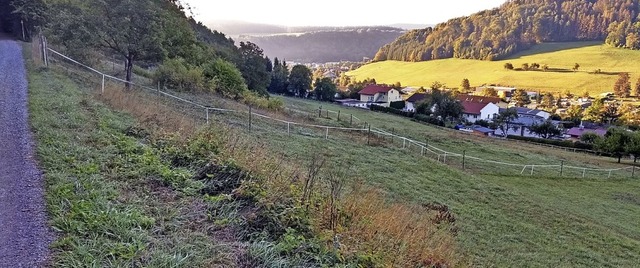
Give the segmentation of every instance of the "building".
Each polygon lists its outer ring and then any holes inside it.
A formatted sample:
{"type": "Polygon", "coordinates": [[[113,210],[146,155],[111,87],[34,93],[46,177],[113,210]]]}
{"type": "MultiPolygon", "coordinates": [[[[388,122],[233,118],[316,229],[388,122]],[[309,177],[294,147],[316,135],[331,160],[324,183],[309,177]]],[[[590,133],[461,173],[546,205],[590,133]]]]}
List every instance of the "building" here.
{"type": "Polygon", "coordinates": [[[475,95],[480,95],[484,89],[488,88],[492,88],[496,91],[499,98],[509,100],[512,96],[516,89],[516,88],[509,87],[493,86],[482,86],[476,88],[475,95]]]}
{"type": "Polygon", "coordinates": [[[499,112],[500,108],[497,104],[501,102],[500,98],[469,95],[462,94],[457,96],[457,100],[461,103],[464,109],[463,118],[469,122],[473,123],[480,120],[492,121],[499,112]]]}
{"type": "Polygon", "coordinates": [[[366,103],[368,107],[372,104],[379,105],[385,107],[390,107],[390,102],[403,101],[401,95],[399,91],[389,86],[382,85],[370,84],[357,93],[360,94],[360,101],[366,103]]]}
{"type": "Polygon", "coordinates": [[[362,102],[358,100],[354,99],[336,99],[335,102],[344,106],[353,107],[363,108],[367,108],[367,104],[366,102],[362,102]]]}
{"type": "Polygon", "coordinates": [[[550,113],[542,110],[525,108],[526,107],[514,107],[517,111],[519,117],[526,118],[536,118],[546,120],[552,115],[550,113]]]}
{"type": "Polygon", "coordinates": [[[588,133],[594,133],[600,137],[604,137],[607,132],[607,129],[603,127],[591,128],[585,128],[584,126],[580,126],[578,127],[574,127],[568,130],[566,134],[567,138],[571,140],[576,140],[574,141],[580,140],[583,134],[588,133]]]}
{"type": "Polygon", "coordinates": [[[412,95],[407,99],[405,101],[405,108],[402,110],[410,112],[415,112],[417,107],[417,103],[418,103],[426,98],[427,94],[423,93],[416,93],[412,95]]]}

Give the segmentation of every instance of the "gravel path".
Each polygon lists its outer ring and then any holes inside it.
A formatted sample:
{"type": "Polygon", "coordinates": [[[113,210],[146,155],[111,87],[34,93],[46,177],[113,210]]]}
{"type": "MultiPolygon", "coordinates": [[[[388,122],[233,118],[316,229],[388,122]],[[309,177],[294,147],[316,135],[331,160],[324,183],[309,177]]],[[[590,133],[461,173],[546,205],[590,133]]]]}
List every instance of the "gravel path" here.
{"type": "Polygon", "coordinates": [[[0,267],[39,267],[45,264],[48,254],[48,247],[51,237],[47,224],[47,218],[43,193],[43,176],[36,166],[34,155],[34,148],[29,127],[27,103],[27,87],[26,72],[21,47],[18,43],[0,37],[0,267]]]}

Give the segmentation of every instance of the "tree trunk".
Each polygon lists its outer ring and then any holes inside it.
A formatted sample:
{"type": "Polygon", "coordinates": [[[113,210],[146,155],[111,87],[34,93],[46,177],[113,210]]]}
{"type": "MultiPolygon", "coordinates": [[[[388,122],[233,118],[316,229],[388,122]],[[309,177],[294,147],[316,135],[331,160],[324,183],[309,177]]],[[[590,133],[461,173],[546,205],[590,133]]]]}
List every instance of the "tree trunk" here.
{"type": "Polygon", "coordinates": [[[618,161],[616,162],[621,163],[621,159],[622,155],[619,155],[618,157],[618,161]]]}
{"type": "Polygon", "coordinates": [[[132,76],[133,60],[133,55],[129,54],[126,59],[126,67],[125,65],[126,78],[125,80],[127,81],[125,87],[126,85],[126,89],[130,89],[132,76]]]}

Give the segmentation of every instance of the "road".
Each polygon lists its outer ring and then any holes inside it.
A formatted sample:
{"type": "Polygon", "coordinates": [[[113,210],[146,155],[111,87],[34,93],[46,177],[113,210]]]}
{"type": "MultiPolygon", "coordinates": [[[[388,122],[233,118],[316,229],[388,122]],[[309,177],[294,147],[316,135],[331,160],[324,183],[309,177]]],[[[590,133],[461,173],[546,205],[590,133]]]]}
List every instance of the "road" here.
{"type": "Polygon", "coordinates": [[[0,36],[0,267],[39,267],[45,265],[48,257],[48,246],[51,240],[51,235],[47,223],[47,216],[45,208],[43,174],[38,170],[34,153],[34,145],[30,131],[27,104],[28,96],[26,72],[20,44],[5,37],[0,36]]]}

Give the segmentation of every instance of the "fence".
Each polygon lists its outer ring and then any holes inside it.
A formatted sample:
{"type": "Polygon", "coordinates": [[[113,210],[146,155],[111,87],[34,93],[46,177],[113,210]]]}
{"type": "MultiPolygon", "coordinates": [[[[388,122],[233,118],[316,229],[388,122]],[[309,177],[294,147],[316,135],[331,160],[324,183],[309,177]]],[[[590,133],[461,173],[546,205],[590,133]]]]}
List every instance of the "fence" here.
{"type": "MultiPolygon", "coordinates": [[[[287,135],[292,135],[292,127],[318,129],[324,132],[324,138],[329,140],[331,132],[359,133],[365,137],[367,145],[378,144],[395,145],[396,141],[400,142],[402,149],[418,156],[432,159],[437,162],[471,172],[489,174],[558,177],[591,178],[613,178],[635,177],[636,167],[632,166],[617,168],[598,168],[567,165],[562,161],[558,164],[513,163],[488,159],[469,155],[465,151],[458,153],[445,150],[424,142],[374,127],[352,115],[345,116],[343,123],[349,122],[349,127],[314,124],[281,119],[254,111],[250,106],[245,110],[239,110],[231,108],[218,107],[202,104],[194,100],[190,100],[188,96],[178,96],[180,93],[150,87],[124,80],[97,70],[48,47],[44,38],[41,42],[44,64],[49,65],[51,58],[48,54],[49,52],[63,60],[86,69],[98,77],[86,79],[99,79],[99,87],[103,93],[107,83],[113,81],[130,85],[159,95],[173,100],[183,106],[190,115],[203,119],[206,124],[210,123],[212,114],[239,114],[247,117],[250,132],[256,119],[261,119],[272,124],[277,124],[286,130],[287,135]],[[358,124],[362,124],[362,127],[353,127],[354,121],[358,124]]],[[[330,118],[329,114],[335,114],[340,122],[341,111],[333,111],[320,107],[317,111],[320,118],[330,118]]],[[[308,118],[316,117],[309,112],[287,108],[288,112],[302,114],[308,118]]]]}

